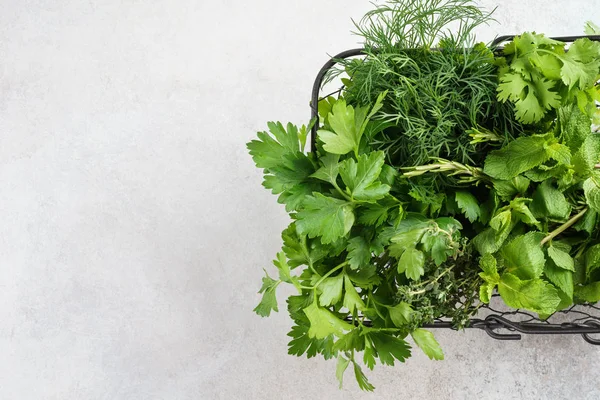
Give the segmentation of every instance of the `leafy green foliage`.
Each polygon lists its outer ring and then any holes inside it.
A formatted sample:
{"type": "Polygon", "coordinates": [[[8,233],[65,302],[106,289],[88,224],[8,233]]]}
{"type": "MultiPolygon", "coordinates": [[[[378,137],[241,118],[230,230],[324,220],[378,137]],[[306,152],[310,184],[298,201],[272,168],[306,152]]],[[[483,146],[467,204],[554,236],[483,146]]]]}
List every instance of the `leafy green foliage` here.
{"type": "Polygon", "coordinates": [[[600,115],[594,103],[600,100],[600,44],[583,39],[570,45],[536,34],[524,33],[503,49],[492,49],[469,38],[470,31],[488,18],[467,0],[395,0],[379,6],[357,25],[366,42],[366,58],[341,62],[344,87],[337,98],[331,96],[319,101],[316,144],[308,155],[304,150],[309,127],[269,122],[268,129],[247,145],[256,166],[264,170],[263,186],[276,195],[293,220],[282,233],[282,248],[273,262],[276,274],[265,273],[256,313],[265,317],[278,310],[276,291],[282,282],[297,292],[287,298],[287,309],[292,321],[288,354],[337,360],[336,376],[341,384],[350,364],[360,388],[371,392],[374,388],[359,365],[359,359],[370,371],[377,365],[393,365],[411,356],[408,335],[430,359],[441,360],[445,357],[433,334],[422,327],[441,318],[451,321],[453,328],[464,329],[483,304],[489,303],[496,292],[508,307],[529,310],[544,318],[575,303],[600,301],[600,136],[597,132],[600,115]],[[444,29],[459,21],[458,33],[450,34],[444,29]]]}

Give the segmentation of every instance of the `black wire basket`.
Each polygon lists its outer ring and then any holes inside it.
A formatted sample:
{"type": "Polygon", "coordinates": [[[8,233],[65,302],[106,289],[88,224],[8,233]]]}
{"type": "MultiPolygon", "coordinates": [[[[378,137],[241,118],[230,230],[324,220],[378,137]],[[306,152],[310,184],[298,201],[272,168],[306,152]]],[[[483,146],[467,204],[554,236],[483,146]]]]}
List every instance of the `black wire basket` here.
{"type": "MultiPolygon", "coordinates": [[[[592,304],[578,304],[557,312],[543,320],[534,314],[525,310],[515,309],[508,309],[502,304],[498,294],[494,294],[491,303],[480,305],[476,318],[471,318],[465,328],[474,328],[483,330],[491,337],[498,340],[521,340],[522,334],[537,335],[581,335],[586,342],[595,345],[600,345],[600,306],[592,304]]],[[[318,105],[321,100],[333,95],[338,95],[343,91],[343,87],[322,97],[321,91],[328,72],[342,59],[365,55],[364,49],[358,48],[341,52],[330,59],[320,70],[313,85],[311,100],[311,119],[316,121],[311,130],[311,150],[316,152],[316,133],[318,126],[318,105]]],[[[444,318],[439,318],[432,323],[424,325],[425,328],[436,328],[455,329],[451,320],[444,318]]],[[[586,37],[591,40],[600,41],[600,35],[554,37],[553,39],[567,43],[571,43],[580,38],[586,37]]],[[[491,46],[499,50],[502,43],[514,39],[514,35],[500,36],[492,42],[491,46]]]]}

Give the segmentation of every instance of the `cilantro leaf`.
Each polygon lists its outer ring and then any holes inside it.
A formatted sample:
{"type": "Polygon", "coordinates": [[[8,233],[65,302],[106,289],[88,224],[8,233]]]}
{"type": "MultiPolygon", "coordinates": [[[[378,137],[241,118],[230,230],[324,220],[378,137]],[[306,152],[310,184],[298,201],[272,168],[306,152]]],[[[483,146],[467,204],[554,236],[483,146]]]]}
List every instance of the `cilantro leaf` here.
{"type": "Polygon", "coordinates": [[[597,76],[600,71],[600,60],[597,58],[600,53],[600,44],[596,42],[592,41],[587,38],[581,38],[574,41],[565,55],[559,57],[563,64],[561,71],[561,76],[564,83],[570,88],[576,85],[583,90],[594,85],[597,79],[597,76]]]}
{"type": "Polygon", "coordinates": [[[347,201],[325,196],[319,193],[314,193],[313,197],[308,195],[304,203],[304,208],[297,213],[297,227],[302,234],[307,234],[311,238],[320,236],[323,244],[331,243],[341,237],[346,236],[354,224],[355,218],[352,205],[347,201]]]}
{"type": "Polygon", "coordinates": [[[498,290],[503,300],[509,307],[526,309],[535,312],[548,315],[554,313],[560,301],[557,290],[551,285],[540,279],[522,280],[510,273],[504,273],[499,283],[498,290]]]}
{"type": "Polygon", "coordinates": [[[476,198],[471,193],[464,191],[459,191],[455,193],[455,199],[458,206],[463,212],[469,221],[474,222],[481,217],[481,210],[478,203],[476,198]]]}
{"type": "Polygon", "coordinates": [[[419,328],[410,333],[412,337],[415,342],[428,357],[433,360],[443,360],[444,356],[443,352],[439,344],[436,340],[434,336],[431,332],[424,329],[419,328]]]}
{"type": "Polygon", "coordinates": [[[498,99],[504,102],[510,99],[515,105],[517,120],[524,123],[529,124],[540,121],[545,115],[547,110],[559,107],[561,103],[561,98],[559,94],[551,90],[555,87],[555,82],[539,77],[532,81],[526,80],[521,74],[515,73],[507,73],[500,77],[501,82],[498,87],[498,99]]]}
{"type": "Polygon", "coordinates": [[[390,186],[380,183],[377,179],[381,173],[384,162],[384,152],[378,151],[364,155],[358,156],[358,163],[351,158],[343,161],[340,166],[339,171],[343,181],[351,195],[353,199],[371,201],[383,198],[390,191],[390,186]]]}
{"type": "Polygon", "coordinates": [[[330,335],[341,336],[347,331],[351,330],[352,326],[340,319],[327,309],[319,307],[316,303],[313,303],[303,310],[307,317],[310,323],[308,334],[311,338],[323,339],[330,335]]]}

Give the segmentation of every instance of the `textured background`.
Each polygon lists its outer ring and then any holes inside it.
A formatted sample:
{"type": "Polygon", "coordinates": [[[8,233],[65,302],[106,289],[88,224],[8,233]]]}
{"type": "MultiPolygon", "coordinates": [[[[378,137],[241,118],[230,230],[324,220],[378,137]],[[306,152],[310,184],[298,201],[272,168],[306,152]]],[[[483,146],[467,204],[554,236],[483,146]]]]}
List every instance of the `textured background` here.
{"type": "MultiPolygon", "coordinates": [[[[245,143],[271,119],[306,123],[310,88],[315,74],[330,54],[356,45],[350,18],[359,18],[369,7],[367,1],[327,0],[224,0],[220,1],[156,0],[51,1],[0,0],[0,28],[0,400],[55,399],[416,399],[598,399],[600,350],[585,344],[580,337],[527,338],[521,342],[496,342],[478,332],[437,334],[448,360],[432,363],[419,352],[404,366],[377,369],[368,375],[377,387],[376,394],[361,394],[349,374],[344,390],[337,390],[334,362],[300,359],[285,354],[289,320],[284,312],[264,320],[252,313],[262,273],[280,246],[279,233],[289,220],[276,199],[260,186],[261,176],[246,153],[245,143]]],[[[499,6],[496,17],[500,23],[481,32],[480,39],[490,40],[496,34],[535,30],[557,35],[581,33],[584,21],[598,14],[599,0],[561,2],[510,0],[499,6]]],[[[485,0],[482,5],[493,8],[498,4],[485,0]]]]}

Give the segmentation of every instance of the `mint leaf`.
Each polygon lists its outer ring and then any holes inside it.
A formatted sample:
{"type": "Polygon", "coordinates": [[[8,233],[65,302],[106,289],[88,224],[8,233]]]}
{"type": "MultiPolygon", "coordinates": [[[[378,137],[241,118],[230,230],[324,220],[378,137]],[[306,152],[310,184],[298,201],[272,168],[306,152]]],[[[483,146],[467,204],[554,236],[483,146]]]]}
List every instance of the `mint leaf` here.
{"type": "Polygon", "coordinates": [[[533,195],[531,207],[534,216],[539,217],[544,217],[561,220],[567,220],[571,212],[571,207],[563,193],[559,190],[553,187],[551,181],[547,180],[539,185],[533,195]]]}
{"type": "Polygon", "coordinates": [[[433,360],[443,360],[444,356],[443,352],[439,344],[436,340],[434,336],[431,332],[424,329],[419,328],[410,333],[412,337],[415,342],[428,357],[433,360]]]}
{"type": "Polygon", "coordinates": [[[583,182],[583,188],[586,200],[591,210],[600,213],[600,188],[594,180],[593,178],[589,178],[583,182]]]}
{"type": "Polygon", "coordinates": [[[486,282],[486,283],[482,284],[480,288],[480,292],[479,293],[480,299],[483,303],[488,304],[490,303],[493,292],[496,286],[496,284],[494,284],[486,282]]]}
{"type": "Polygon", "coordinates": [[[398,272],[400,273],[404,272],[408,278],[413,280],[417,280],[425,273],[424,268],[425,256],[421,251],[414,248],[409,248],[403,253],[399,261],[398,266],[398,272]]]}
{"type": "Polygon", "coordinates": [[[590,134],[591,130],[591,119],[586,115],[575,105],[562,106],[558,111],[559,126],[563,141],[570,149],[572,153],[575,153],[581,146],[585,140],[590,134]]]}
{"type": "Polygon", "coordinates": [[[545,261],[545,257],[540,243],[544,237],[543,233],[531,232],[524,235],[518,236],[502,248],[501,253],[508,271],[523,279],[532,279],[540,277],[544,269],[545,261]]]}
{"type": "Polygon", "coordinates": [[[526,198],[518,198],[510,201],[510,207],[512,211],[513,215],[515,221],[519,220],[528,225],[532,225],[541,230],[541,223],[537,220],[528,206],[531,200],[526,198]]]}
{"type": "Polygon", "coordinates": [[[583,286],[576,286],[575,289],[574,296],[581,301],[587,302],[592,304],[600,302],[600,282],[596,282],[583,286]]]}
{"type": "Polygon", "coordinates": [[[498,288],[499,293],[506,304],[510,307],[520,309],[520,308],[547,315],[554,313],[560,301],[557,290],[551,285],[540,279],[521,280],[516,276],[508,273],[502,275],[498,288]]]}
{"type": "Polygon", "coordinates": [[[548,135],[532,135],[534,136],[521,137],[511,142],[500,150],[492,151],[486,158],[484,166],[484,173],[494,178],[498,179],[509,180],[524,172],[537,166],[545,162],[550,158],[550,154],[547,148],[549,141],[548,135]]]}
{"type": "Polygon", "coordinates": [[[568,271],[575,272],[574,261],[572,257],[566,252],[554,246],[550,246],[548,249],[548,255],[551,260],[555,263],[557,267],[564,269],[568,271]]]}
{"type": "Polygon", "coordinates": [[[390,188],[388,185],[382,184],[377,180],[381,172],[384,161],[384,154],[380,151],[358,156],[358,163],[351,159],[344,160],[340,165],[339,171],[343,181],[345,184],[353,199],[360,200],[377,200],[382,198],[389,192],[390,188]]]}
{"type": "Polygon", "coordinates": [[[559,288],[571,299],[573,298],[573,292],[574,288],[573,281],[573,272],[565,269],[559,268],[553,261],[549,260],[546,264],[544,271],[545,276],[549,279],[548,280],[559,288]]]}
{"type": "Polygon", "coordinates": [[[513,227],[512,214],[511,210],[507,210],[499,213],[490,220],[490,226],[492,227],[486,229],[473,238],[473,243],[477,251],[482,255],[489,253],[494,253],[499,250],[509,235],[513,227]]]}
{"type": "Polygon", "coordinates": [[[318,289],[320,289],[321,293],[319,297],[319,304],[324,307],[326,307],[337,304],[341,300],[342,296],[342,290],[344,279],[344,274],[339,274],[338,276],[326,278],[319,286],[318,289]]]}
{"type": "Polygon", "coordinates": [[[331,243],[341,237],[346,236],[354,224],[355,218],[352,205],[347,201],[325,196],[315,192],[313,196],[307,196],[304,205],[304,209],[297,212],[297,227],[302,234],[306,234],[311,238],[320,236],[323,244],[331,243]]]}
{"type": "Polygon", "coordinates": [[[592,246],[586,251],[584,256],[585,262],[586,275],[588,279],[593,271],[600,268],[600,244],[595,244],[597,245],[592,246]]]}
{"type": "Polygon", "coordinates": [[[310,327],[308,333],[311,338],[323,339],[330,335],[341,336],[347,331],[352,329],[353,326],[341,320],[327,309],[318,307],[316,303],[313,303],[303,310],[307,317],[310,323],[310,327]]]}
{"type": "Polygon", "coordinates": [[[573,165],[576,175],[582,179],[589,178],[595,170],[595,165],[600,162],[600,134],[590,134],[588,131],[588,136],[586,137],[578,151],[575,154],[573,158],[573,165]]]}
{"type": "Polygon", "coordinates": [[[477,200],[471,193],[463,191],[455,192],[455,199],[458,206],[463,212],[467,218],[470,222],[474,222],[481,217],[481,211],[477,200]]]}
{"type": "Polygon", "coordinates": [[[483,272],[479,273],[479,276],[487,282],[496,285],[500,281],[500,277],[498,273],[497,266],[497,261],[495,257],[491,254],[486,254],[480,258],[479,264],[483,272]]]}

